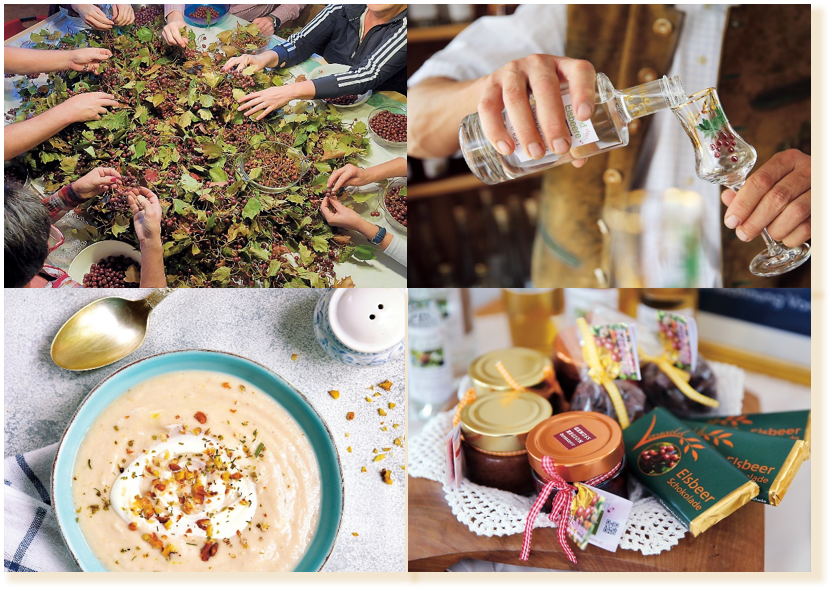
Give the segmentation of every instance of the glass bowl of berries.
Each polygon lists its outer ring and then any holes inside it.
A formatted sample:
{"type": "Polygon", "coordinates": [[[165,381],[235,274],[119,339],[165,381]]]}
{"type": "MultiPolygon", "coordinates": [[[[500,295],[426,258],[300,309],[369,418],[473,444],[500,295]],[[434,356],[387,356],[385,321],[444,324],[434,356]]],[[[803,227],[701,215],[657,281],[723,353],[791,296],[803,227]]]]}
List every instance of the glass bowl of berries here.
{"type": "Polygon", "coordinates": [[[347,110],[355,108],[367,102],[372,95],[372,90],[370,90],[365,93],[360,95],[350,94],[332,98],[322,99],[323,102],[329,105],[333,105],[336,109],[343,110],[347,110]]]}
{"type": "Polygon", "coordinates": [[[269,193],[280,193],[294,186],[305,176],[309,169],[309,163],[303,154],[298,150],[280,142],[265,141],[247,149],[239,161],[239,170],[244,180],[261,191],[269,193]]]}
{"type": "Polygon", "coordinates": [[[217,24],[229,11],[231,5],[221,4],[212,4],[210,5],[185,5],[184,12],[184,18],[187,23],[196,27],[205,28],[217,24]]]}
{"type": "Polygon", "coordinates": [[[385,217],[394,229],[403,234],[407,234],[407,182],[405,178],[397,178],[392,180],[382,192],[382,197],[380,200],[381,207],[385,217]]]}
{"type": "Polygon", "coordinates": [[[141,253],[131,245],[117,240],[106,240],[93,244],[82,250],[70,265],[68,273],[71,278],[87,287],[139,287],[141,253]]]}
{"type": "Polygon", "coordinates": [[[368,125],[371,138],[377,143],[385,147],[392,148],[405,148],[407,145],[407,110],[403,107],[379,107],[370,113],[368,120],[368,125]]]}

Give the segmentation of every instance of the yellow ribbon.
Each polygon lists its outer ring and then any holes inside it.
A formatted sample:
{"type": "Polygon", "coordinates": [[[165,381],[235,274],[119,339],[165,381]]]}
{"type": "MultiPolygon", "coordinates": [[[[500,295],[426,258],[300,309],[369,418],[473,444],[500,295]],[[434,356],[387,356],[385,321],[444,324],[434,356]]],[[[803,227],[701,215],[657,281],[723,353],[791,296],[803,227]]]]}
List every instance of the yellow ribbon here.
{"type": "Polygon", "coordinates": [[[690,386],[689,382],[690,378],[690,374],[672,364],[665,355],[658,357],[646,355],[640,347],[639,350],[639,356],[641,361],[648,363],[655,363],[671,380],[678,389],[686,396],[692,400],[706,406],[715,408],[719,406],[719,402],[698,392],[690,386]]]}
{"type": "Polygon", "coordinates": [[[589,367],[589,376],[597,383],[603,386],[608,394],[615,410],[622,429],[626,429],[630,424],[625,405],[622,398],[619,390],[603,365],[599,356],[595,345],[594,338],[584,318],[579,318],[577,321],[584,343],[582,347],[582,353],[585,360],[589,367]]]}

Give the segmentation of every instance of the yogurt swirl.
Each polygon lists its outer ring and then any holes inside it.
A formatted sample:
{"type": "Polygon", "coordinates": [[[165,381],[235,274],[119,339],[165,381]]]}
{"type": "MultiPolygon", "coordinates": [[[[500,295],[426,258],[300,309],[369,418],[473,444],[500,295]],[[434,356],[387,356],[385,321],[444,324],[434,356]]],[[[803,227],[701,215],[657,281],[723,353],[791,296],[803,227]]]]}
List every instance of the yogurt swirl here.
{"type": "Polygon", "coordinates": [[[232,447],[213,437],[184,434],[171,437],[146,451],[124,469],[111,488],[110,501],[112,509],[133,529],[162,534],[169,537],[221,539],[232,538],[245,529],[254,516],[257,505],[255,460],[247,450],[232,447]]]}

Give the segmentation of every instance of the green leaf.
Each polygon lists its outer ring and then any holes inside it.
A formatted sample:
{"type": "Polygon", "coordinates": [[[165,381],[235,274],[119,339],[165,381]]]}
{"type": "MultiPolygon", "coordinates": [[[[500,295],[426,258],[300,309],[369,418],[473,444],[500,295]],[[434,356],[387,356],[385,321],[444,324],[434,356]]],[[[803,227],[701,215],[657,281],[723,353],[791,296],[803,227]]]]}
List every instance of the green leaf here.
{"type": "Polygon", "coordinates": [[[149,111],[145,105],[138,105],[135,111],[133,118],[138,119],[141,124],[145,124],[149,117],[149,111]]]}
{"type": "Polygon", "coordinates": [[[300,256],[300,261],[304,266],[308,266],[314,262],[314,256],[311,250],[308,249],[304,244],[300,244],[299,247],[298,252],[300,256]]]}
{"type": "Polygon", "coordinates": [[[270,262],[268,267],[267,274],[270,278],[276,276],[280,269],[281,265],[281,261],[275,259],[270,262]]]}
{"type": "Polygon", "coordinates": [[[352,129],[353,133],[360,135],[364,135],[367,131],[367,127],[365,123],[361,121],[353,122],[352,129]]]}
{"type": "Polygon", "coordinates": [[[358,203],[364,203],[377,196],[377,193],[371,192],[364,193],[356,192],[351,194],[351,198],[353,202],[358,203]]]}
{"type": "Polygon", "coordinates": [[[253,219],[261,210],[261,202],[255,197],[251,197],[247,202],[243,210],[242,214],[243,218],[253,219]]]}
{"type": "MultiPolygon", "coordinates": [[[[210,71],[203,74],[204,79],[210,88],[215,88],[222,80],[224,77],[216,73],[210,71]]],[[[211,105],[202,105],[207,107],[211,105]]]]}
{"type": "Polygon", "coordinates": [[[213,95],[208,94],[204,94],[199,96],[200,105],[205,108],[209,108],[213,106],[215,102],[213,95]]]}
{"type": "Polygon", "coordinates": [[[217,143],[207,142],[200,145],[204,155],[213,160],[214,159],[218,158],[222,155],[223,151],[221,147],[217,143]]]}
{"type": "Polygon", "coordinates": [[[376,249],[368,245],[357,245],[353,254],[356,259],[363,260],[372,260],[376,259],[376,249]]]}
{"type": "Polygon", "coordinates": [[[218,267],[212,274],[211,281],[220,283],[224,285],[228,283],[231,273],[231,269],[227,267],[218,267]]]}
{"type": "Polygon", "coordinates": [[[240,99],[247,94],[244,90],[238,88],[234,88],[232,91],[232,97],[233,97],[235,101],[239,102],[240,99]]]}
{"type": "Polygon", "coordinates": [[[161,93],[157,93],[150,98],[150,102],[152,103],[154,107],[158,107],[164,101],[166,97],[162,94],[161,93]]]}
{"type": "Polygon", "coordinates": [[[332,170],[330,165],[328,163],[324,162],[318,162],[314,163],[314,165],[317,170],[323,173],[328,172],[332,170]]]}
{"type": "Polygon", "coordinates": [[[246,67],[242,72],[242,74],[246,76],[251,76],[257,72],[257,68],[253,65],[246,67]]]}
{"type": "Polygon", "coordinates": [[[143,157],[146,152],[146,142],[142,140],[133,145],[134,159],[138,159],[143,157]]]}
{"type": "Polygon", "coordinates": [[[67,174],[72,174],[76,171],[78,164],[78,159],[77,155],[72,157],[68,157],[62,158],[60,166],[62,171],[67,174]]]}
{"type": "Polygon", "coordinates": [[[95,151],[92,146],[90,146],[86,148],[85,147],[84,151],[94,158],[97,158],[95,151]]]}
{"type": "Polygon", "coordinates": [[[349,260],[353,255],[355,251],[355,247],[351,246],[344,246],[338,258],[338,263],[343,263],[349,260]]]}
{"type": "Polygon", "coordinates": [[[214,167],[209,170],[209,175],[213,182],[228,182],[228,176],[226,172],[222,168],[218,168],[214,167]]]}
{"type": "Polygon", "coordinates": [[[180,185],[185,191],[192,192],[198,192],[201,186],[201,182],[193,178],[189,172],[183,172],[180,179],[180,185]]]}
{"type": "Polygon", "coordinates": [[[153,38],[153,33],[150,28],[144,27],[139,28],[136,34],[137,38],[141,41],[145,43],[150,42],[153,38]]]}
{"type": "Polygon", "coordinates": [[[249,179],[253,181],[258,179],[261,176],[262,172],[262,168],[260,167],[256,167],[248,172],[249,179]]]}
{"type": "Polygon", "coordinates": [[[178,199],[174,199],[173,204],[173,208],[175,213],[180,215],[185,213],[189,211],[190,207],[188,203],[182,200],[178,199]]]}
{"type": "Polygon", "coordinates": [[[329,251],[329,244],[326,238],[319,236],[313,236],[311,239],[313,248],[315,251],[320,253],[329,251]]]}
{"type": "Polygon", "coordinates": [[[190,111],[185,111],[180,117],[178,121],[179,126],[183,128],[187,128],[194,120],[194,114],[190,111]]]}
{"type": "Polygon", "coordinates": [[[209,110],[202,108],[204,109],[199,109],[197,113],[198,113],[199,117],[204,121],[207,121],[213,119],[213,114],[209,110]]]}
{"type": "Polygon", "coordinates": [[[260,259],[267,262],[270,258],[270,252],[267,250],[255,247],[250,247],[249,250],[251,254],[260,259]]]}

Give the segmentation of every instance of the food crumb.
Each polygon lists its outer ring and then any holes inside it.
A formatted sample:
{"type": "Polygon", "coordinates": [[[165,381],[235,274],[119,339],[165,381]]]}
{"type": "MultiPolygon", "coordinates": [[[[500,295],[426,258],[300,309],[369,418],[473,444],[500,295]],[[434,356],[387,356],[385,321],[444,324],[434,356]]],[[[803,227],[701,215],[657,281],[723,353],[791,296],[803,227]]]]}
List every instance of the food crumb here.
{"type": "Polygon", "coordinates": [[[385,410],[381,408],[378,409],[378,414],[382,416],[386,416],[387,414],[385,410]]]}
{"type": "Polygon", "coordinates": [[[346,415],[346,419],[349,420],[353,420],[355,416],[355,413],[353,412],[348,412],[346,415]]]}
{"type": "Polygon", "coordinates": [[[378,386],[386,391],[389,391],[393,384],[389,380],[385,380],[384,382],[378,384],[378,386]]]}
{"type": "Polygon", "coordinates": [[[348,453],[352,453],[352,449],[350,445],[347,449],[348,453]]]}
{"type": "Polygon", "coordinates": [[[374,462],[378,462],[386,458],[386,454],[379,454],[375,456],[373,460],[374,462]]]}
{"type": "Polygon", "coordinates": [[[402,447],[402,443],[400,439],[400,438],[397,438],[393,440],[394,445],[402,447]]]}
{"type": "Polygon", "coordinates": [[[366,467],[364,466],[361,467],[361,472],[363,473],[367,471],[366,467]]]}
{"type": "Polygon", "coordinates": [[[372,399],[369,397],[365,397],[365,400],[368,402],[372,402],[372,399]]]}
{"type": "Polygon", "coordinates": [[[338,399],[340,396],[340,392],[336,390],[330,390],[329,392],[330,396],[334,399],[338,399]]]}
{"type": "Polygon", "coordinates": [[[383,469],[381,471],[381,475],[382,479],[385,484],[392,485],[393,483],[391,470],[383,469]]]}
{"type": "Polygon", "coordinates": [[[391,409],[395,408],[395,403],[391,402],[388,403],[388,408],[391,409]]]}
{"type": "Polygon", "coordinates": [[[360,535],[356,532],[352,532],[352,536],[357,537],[360,535]]]}
{"type": "Polygon", "coordinates": [[[293,361],[296,361],[298,359],[298,355],[297,353],[293,353],[291,357],[292,362],[293,361]]]}

